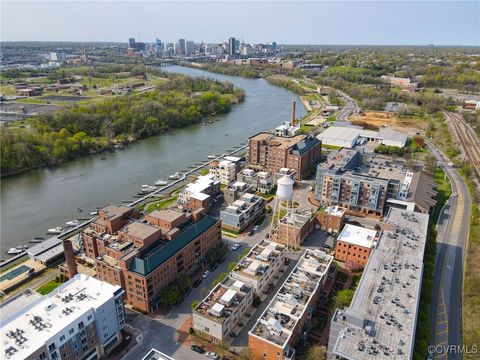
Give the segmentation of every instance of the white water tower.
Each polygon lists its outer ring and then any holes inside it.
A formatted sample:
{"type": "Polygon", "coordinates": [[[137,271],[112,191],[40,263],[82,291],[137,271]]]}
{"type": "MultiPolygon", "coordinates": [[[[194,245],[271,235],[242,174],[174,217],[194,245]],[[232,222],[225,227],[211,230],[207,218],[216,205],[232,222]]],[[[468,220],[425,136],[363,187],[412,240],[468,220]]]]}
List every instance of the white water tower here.
{"type": "Polygon", "coordinates": [[[277,199],[284,201],[291,201],[293,196],[293,189],[294,181],[289,176],[285,175],[277,181],[277,188],[276,195],[277,199]]]}
{"type": "MultiPolygon", "coordinates": [[[[273,209],[272,219],[270,229],[270,239],[275,241],[275,233],[280,222],[285,215],[292,214],[293,210],[293,205],[292,201],[293,195],[293,190],[294,180],[290,177],[285,175],[277,181],[277,186],[275,202],[273,209]]],[[[287,241],[287,249],[289,246],[289,240],[290,234],[288,221],[286,225],[287,229],[287,235],[286,233],[287,241]]]]}

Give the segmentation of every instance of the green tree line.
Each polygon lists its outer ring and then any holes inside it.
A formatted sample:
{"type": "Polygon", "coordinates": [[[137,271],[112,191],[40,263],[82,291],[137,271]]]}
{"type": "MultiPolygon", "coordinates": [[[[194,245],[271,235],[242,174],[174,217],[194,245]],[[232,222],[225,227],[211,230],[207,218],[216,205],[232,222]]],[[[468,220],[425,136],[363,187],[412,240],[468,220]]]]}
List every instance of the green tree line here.
{"type": "Polygon", "coordinates": [[[4,126],[0,135],[1,144],[0,148],[1,170],[2,176],[22,171],[31,168],[57,164],[90,153],[94,153],[108,149],[117,143],[127,143],[158,134],[168,129],[182,127],[201,122],[207,115],[228,113],[233,103],[244,100],[244,93],[229,83],[214,81],[202,78],[193,78],[181,75],[168,75],[168,80],[162,83],[153,91],[132,96],[118,97],[100,102],[86,105],[75,105],[67,109],[31,118],[25,128],[11,128],[4,126]]]}

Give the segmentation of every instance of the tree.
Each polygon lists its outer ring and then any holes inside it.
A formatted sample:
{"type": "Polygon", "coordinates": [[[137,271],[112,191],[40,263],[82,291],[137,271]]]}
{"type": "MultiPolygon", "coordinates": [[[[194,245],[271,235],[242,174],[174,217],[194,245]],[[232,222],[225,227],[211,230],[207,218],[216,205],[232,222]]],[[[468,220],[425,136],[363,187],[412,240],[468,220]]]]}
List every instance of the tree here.
{"type": "Polygon", "coordinates": [[[191,303],[191,307],[192,311],[197,307],[200,302],[199,300],[195,300],[191,303]]]}
{"type": "Polygon", "coordinates": [[[242,348],[242,350],[238,353],[239,357],[240,360],[248,360],[252,359],[252,357],[251,350],[248,348],[242,348]]]}
{"type": "Polygon", "coordinates": [[[425,164],[425,169],[427,173],[432,174],[435,172],[436,168],[437,161],[435,156],[430,154],[426,157],[425,164]]]}
{"type": "Polygon", "coordinates": [[[229,262],[228,268],[228,272],[231,272],[237,265],[237,263],[235,262],[231,262],[230,264],[229,262]]]}
{"type": "Polygon", "coordinates": [[[334,308],[342,309],[350,305],[350,304],[353,298],[354,292],[354,291],[350,289],[345,289],[337,292],[334,299],[334,308]]]}
{"type": "Polygon", "coordinates": [[[326,358],[326,349],[324,346],[316,345],[313,345],[309,346],[306,352],[305,359],[306,360],[325,360],[326,358]]]}

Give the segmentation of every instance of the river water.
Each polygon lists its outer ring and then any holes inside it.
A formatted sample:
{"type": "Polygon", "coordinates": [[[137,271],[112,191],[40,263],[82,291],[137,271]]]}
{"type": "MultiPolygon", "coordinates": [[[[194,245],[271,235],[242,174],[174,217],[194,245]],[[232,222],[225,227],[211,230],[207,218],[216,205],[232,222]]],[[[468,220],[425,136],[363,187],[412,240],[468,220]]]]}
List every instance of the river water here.
{"type": "Polygon", "coordinates": [[[292,100],[297,102],[297,117],[303,116],[305,111],[298,96],[282,88],[270,85],[264,79],[247,79],[211,73],[201,70],[175,66],[162,68],[166,71],[182,73],[193,76],[204,76],[224,81],[228,81],[245,90],[246,98],[244,103],[233,106],[230,113],[220,116],[220,120],[206,126],[196,125],[176,130],[171,134],[165,134],[142,140],[128,146],[126,150],[110,153],[102,160],[103,155],[92,155],[55,167],[32,170],[14,177],[1,179],[1,257],[5,258],[5,250],[20,244],[25,244],[36,235],[45,236],[46,229],[62,225],[67,221],[77,218],[87,218],[89,212],[98,207],[111,203],[119,204],[123,201],[132,201],[142,184],[150,184],[159,179],[166,179],[168,175],[206,159],[207,155],[214,153],[220,154],[246,140],[250,136],[261,131],[271,129],[290,119],[292,100]],[[77,212],[77,208],[83,209],[81,213],[77,212]]]}

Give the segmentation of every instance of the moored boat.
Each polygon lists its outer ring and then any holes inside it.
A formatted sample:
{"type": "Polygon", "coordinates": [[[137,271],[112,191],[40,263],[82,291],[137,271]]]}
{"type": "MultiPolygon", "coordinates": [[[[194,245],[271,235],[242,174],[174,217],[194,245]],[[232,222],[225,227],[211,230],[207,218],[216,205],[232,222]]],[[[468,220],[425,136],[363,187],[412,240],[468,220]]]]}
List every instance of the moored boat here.
{"type": "Polygon", "coordinates": [[[177,172],[176,173],[169,176],[169,179],[179,179],[181,178],[181,174],[177,172]]]}
{"type": "Polygon", "coordinates": [[[63,227],[54,227],[56,228],[51,228],[47,230],[47,234],[51,234],[56,235],[61,234],[63,231],[63,227]]]}

